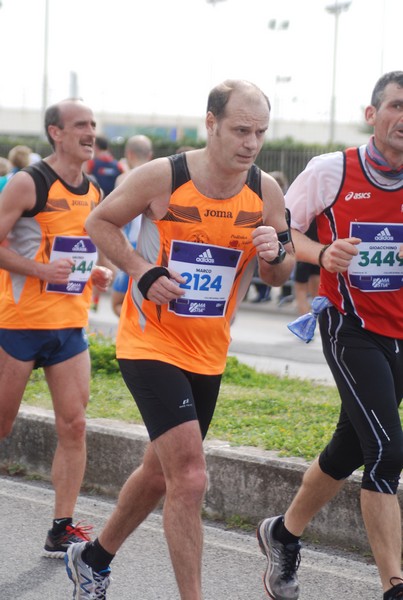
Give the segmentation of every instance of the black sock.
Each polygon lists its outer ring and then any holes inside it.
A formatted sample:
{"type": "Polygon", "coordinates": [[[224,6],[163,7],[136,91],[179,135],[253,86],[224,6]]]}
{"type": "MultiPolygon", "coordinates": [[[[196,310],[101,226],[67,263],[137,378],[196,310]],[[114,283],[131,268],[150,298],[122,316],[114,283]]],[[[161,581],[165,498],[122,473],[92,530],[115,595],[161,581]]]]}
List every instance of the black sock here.
{"type": "Polygon", "coordinates": [[[109,553],[100,545],[98,538],[92,542],[89,542],[85,548],[82,554],[82,558],[84,562],[90,566],[93,570],[99,573],[107,568],[115,555],[109,553]]]}
{"type": "Polygon", "coordinates": [[[284,524],[284,518],[282,517],[280,521],[275,525],[273,532],[275,539],[285,545],[299,543],[300,537],[294,535],[288,531],[284,524]]]}
{"type": "Polygon", "coordinates": [[[61,533],[65,530],[67,526],[72,524],[72,519],[71,517],[67,517],[65,518],[57,519],[53,520],[52,532],[55,536],[61,533]]]}

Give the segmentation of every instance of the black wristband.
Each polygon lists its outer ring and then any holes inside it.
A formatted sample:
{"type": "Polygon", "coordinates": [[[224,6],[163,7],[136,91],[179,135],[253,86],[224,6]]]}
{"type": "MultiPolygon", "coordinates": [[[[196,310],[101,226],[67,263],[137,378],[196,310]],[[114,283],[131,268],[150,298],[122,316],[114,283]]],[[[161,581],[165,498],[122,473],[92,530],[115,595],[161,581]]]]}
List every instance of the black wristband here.
{"type": "Polygon", "coordinates": [[[325,268],[322,263],[323,256],[325,252],[330,246],[332,244],[325,244],[321,249],[319,253],[318,259],[318,263],[321,268],[325,268]]]}
{"type": "Polygon", "coordinates": [[[137,283],[137,287],[145,299],[148,299],[147,294],[151,285],[161,276],[171,277],[167,268],[161,266],[157,266],[152,268],[145,273],[144,274],[137,283]]]}

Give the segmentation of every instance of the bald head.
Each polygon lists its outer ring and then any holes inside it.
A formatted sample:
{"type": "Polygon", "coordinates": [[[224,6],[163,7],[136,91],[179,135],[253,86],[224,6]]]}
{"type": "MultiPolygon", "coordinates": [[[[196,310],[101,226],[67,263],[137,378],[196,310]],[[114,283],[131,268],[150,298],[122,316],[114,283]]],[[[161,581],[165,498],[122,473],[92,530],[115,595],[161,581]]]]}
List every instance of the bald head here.
{"type": "Polygon", "coordinates": [[[234,92],[242,94],[248,97],[264,99],[270,112],[271,107],[269,99],[257,85],[245,80],[226,80],[212,89],[209,95],[207,105],[207,112],[211,112],[216,118],[218,120],[225,116],[225,110],[231,96],[234,92]]]}
{"type": "Polygon", "coordinates": [[[147,136],[143,135],[136,135],[129,138],[126,143],[125,148],[125,154],[128,164],[131,169],[136,167],[149,161],[152,159],[153,151],[152,142],[147,136]]]}
{"type": "Polygon", "coordinates": [[[48,107],[45,113],[45,121],[44,125],[47,138],[52,147],[54,148],[54,141],[49,132],[49,126],[53,125],[63,130],[65,116],[78,108],[84,108],[90,111],[90,109],[85,105],[81,99],[77,98],[70,98],[61,101],[48,107]]]}

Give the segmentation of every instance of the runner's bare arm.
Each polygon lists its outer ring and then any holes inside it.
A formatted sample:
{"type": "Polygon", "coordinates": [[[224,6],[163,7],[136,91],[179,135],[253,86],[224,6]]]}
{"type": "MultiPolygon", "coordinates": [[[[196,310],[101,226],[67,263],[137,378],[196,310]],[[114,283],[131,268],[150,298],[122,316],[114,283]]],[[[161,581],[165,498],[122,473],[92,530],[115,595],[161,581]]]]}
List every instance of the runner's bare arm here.
{"type": "MultiPolygon", "coordinates": [[[[155,160],[133,170],[125,179],[91,214],[88,218],[86,224],[87,231],[96,245],[106,257],[121,269],[137,281],[148,271],[155,266],[144,260],[128,241],[121,228],[140,214],[144,214],[148,217],[156,219],[163,217],[166,213],[171,193],[172,175],[171,167],[168,159],[164,158],[155,160]]],[[[148,295],[149,299],[159,304],[163,304],[184,294],[177,284],[183,281],[178,273],[171,271],[169,277],[160,277],[151,286],[148,295]]]]}
{"type": "Polygon", "coordinates": [[[73,261],[65,258],[56,260],[51,263],[45,264],[18,254],[7,247],[7,237],[15,224],[24,212],[33,208],[35,204],[36,196],[35,184],[31,176],[23,171],[14,175],[7,184],[0,196],[0,268],[11,272],[34,277],[56,284],[67,283],[73,261]]]}
{"type": "Polygon", "coordinates": [[[269,285],[276,286],[280,286],[288,280],[294,267],[295,262],[293,246],[291,242],[284,244],[286,255],[283,261],[277,264],[269,264],[269,262],[275,260],[279,252],[279,248],[278,233],[283,232],[288,230],[284,198],[282,191],[276,181],[266,173],[262,173],[263,211],[263,221],[264,225],[255,229],[252,235],[259,261],[259,273],[262,280],[269,285]]]}

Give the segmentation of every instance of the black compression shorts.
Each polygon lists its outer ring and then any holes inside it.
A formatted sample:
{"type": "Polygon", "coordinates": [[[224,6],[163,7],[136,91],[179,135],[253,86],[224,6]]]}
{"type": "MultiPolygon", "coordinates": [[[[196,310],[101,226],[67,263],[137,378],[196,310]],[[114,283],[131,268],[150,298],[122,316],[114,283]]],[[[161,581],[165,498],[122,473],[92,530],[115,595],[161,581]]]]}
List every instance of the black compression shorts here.
{"type": "Polygon", "coordinates": [[[151,440],[155,439],[173,427],[192,420],[198,420],[203,440],[206,435],[214,412],[221,382],[221,375],[203,375],[186,371],[171,364],[155,360],[140,360],[118,359],[123,378],[139,409],[151,440]]]}
{"type": "Polygon", "coordinates": [[[403,432],[398,410],[403,394],[403,341],[374,333],[364,329],[358,319],[350,316],[344,316],[333,307],[322,312],[319,319],[324,354],[335,379],[341,399],[342,405],[338,424],[331,440],[320,456],[319,463],[322,470],[337,480],[347,477],[356,469],[364,464],[362,488],[372,491],[390,494],[396,494],[400,475],[403,465],[403,432]]]}

